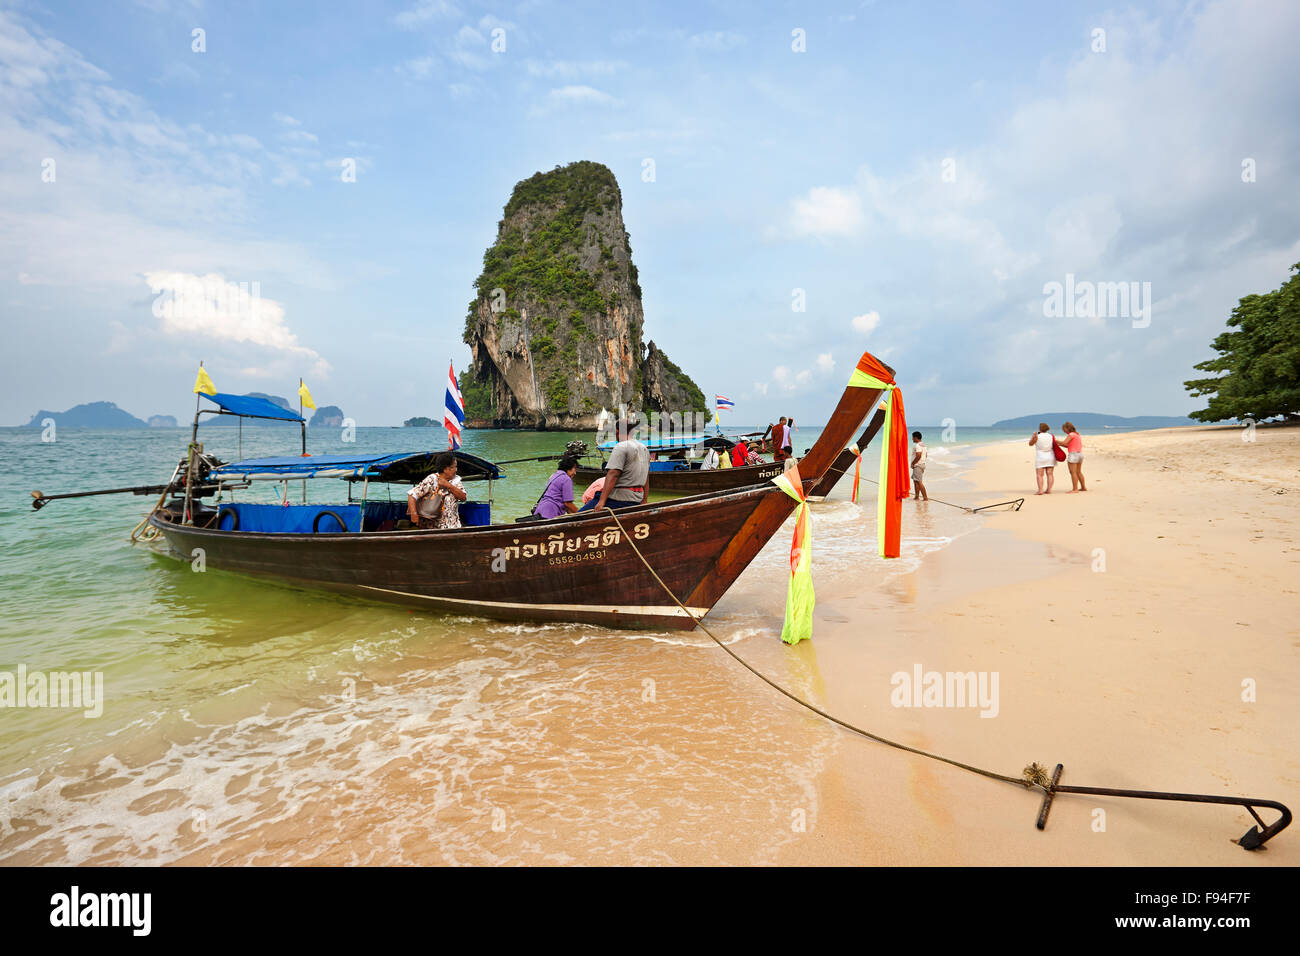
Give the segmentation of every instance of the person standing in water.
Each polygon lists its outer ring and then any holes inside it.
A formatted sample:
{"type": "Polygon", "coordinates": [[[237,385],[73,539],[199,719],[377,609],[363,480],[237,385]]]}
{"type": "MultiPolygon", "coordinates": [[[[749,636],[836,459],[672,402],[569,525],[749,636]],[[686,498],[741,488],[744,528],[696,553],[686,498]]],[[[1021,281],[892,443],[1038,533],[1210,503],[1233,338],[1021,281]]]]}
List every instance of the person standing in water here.
{"type": "Polygon", "coordinates": [[[915,486],[914,499],[922,499],[928,502],[928,494],[923,482],[928,456],[928,451],[923,441],[921,432],[916,431],[911,434],[914,443],[911,464],[912,480],[915,486]]]}

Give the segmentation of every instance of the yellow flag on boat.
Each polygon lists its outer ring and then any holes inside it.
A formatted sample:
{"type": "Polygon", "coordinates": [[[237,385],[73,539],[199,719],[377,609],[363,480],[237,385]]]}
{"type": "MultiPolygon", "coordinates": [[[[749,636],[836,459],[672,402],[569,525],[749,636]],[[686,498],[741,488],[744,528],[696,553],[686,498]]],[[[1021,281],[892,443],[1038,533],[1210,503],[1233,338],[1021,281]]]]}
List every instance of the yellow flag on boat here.
{"type": "Polygon", "coordinates": [[[812,618],[815,600],[811,571],[812,545],[811,524],[807,501],[802,489],[802,483],[797,464],[783,474],[770,480],[798,502],[795,527],[790,554],[791,571],[781,640],[791,646],[812,636],[812,618]]]}
{"type": "Polygon", "coordinates": [[[302,379],[300,379],[300,385],[298,391],[302,405],[307,408],[316,409],[312,396],[302,379]]]}
{"type": "Polygon", "coordinates": [[[217,390],[213,382],[201,363],[196,378],[193,390],[196,394],[201,393],[212,395],[217,394],[217,390]]]}

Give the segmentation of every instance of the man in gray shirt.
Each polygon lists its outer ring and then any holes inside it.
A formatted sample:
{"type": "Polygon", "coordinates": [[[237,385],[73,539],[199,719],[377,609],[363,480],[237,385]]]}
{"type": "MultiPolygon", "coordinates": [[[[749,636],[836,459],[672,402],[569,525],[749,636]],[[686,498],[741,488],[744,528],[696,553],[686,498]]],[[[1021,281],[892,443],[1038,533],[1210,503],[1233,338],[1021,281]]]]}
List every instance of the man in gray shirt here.
{"type": "Polygon", "coordinates": [[[616,425],[616,434],[619,440],[610,456],[605,473],[604,484],[599,497],[580,510],[629,507],[645,501],[649,470],[649,453],[647,447],[629,436],[628,422],[621,418],[616,425]]]}

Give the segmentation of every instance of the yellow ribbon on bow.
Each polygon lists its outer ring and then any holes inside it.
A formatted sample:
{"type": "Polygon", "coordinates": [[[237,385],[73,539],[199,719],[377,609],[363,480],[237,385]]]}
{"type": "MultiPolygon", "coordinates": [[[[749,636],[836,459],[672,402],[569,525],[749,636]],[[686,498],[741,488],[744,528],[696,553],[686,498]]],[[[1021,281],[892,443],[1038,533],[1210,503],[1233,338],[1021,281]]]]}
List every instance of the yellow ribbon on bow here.
{"type": "Polygon", "coordinates": [[[812,634],[812,620],[815,598],[811,572],[812,540],[810,516],[806,497],[802,489],[802,480],[796,466],[770,480],[799,503],[796,512],[796,520],[790,554],[791,571],[781,638],[784,643],[793,645],[804,639],[810,639],[812,634]]]}

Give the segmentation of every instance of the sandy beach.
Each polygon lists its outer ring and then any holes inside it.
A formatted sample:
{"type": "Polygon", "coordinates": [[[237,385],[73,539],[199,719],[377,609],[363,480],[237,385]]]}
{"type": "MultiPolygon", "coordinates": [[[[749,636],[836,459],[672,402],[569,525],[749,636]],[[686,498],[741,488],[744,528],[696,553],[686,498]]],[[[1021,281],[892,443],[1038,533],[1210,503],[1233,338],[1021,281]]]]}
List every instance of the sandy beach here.
{"type": "MultiPolygon", "coordinates": [[[[1258,428],[1252,443],[1238,429],[1207,426],[1085,437],[1087,493],[1070,495],[1067,468],[1058,466],[1055,494],[1033,496],[1032,448],[1018,443],[981,447],[963,483],[931,481],[931,495],[973,505],[1027,495],[1023,510],[971,518],[982,526],[926,558],[918,570],[885,583],[819,588],[815,640],[796,649],[765,648],[761,657],[798,653],[820,673],[829,711],[883,736],[1012,776],[1032,761],[1065,767],[1062,784],[1251,796],[1300,803],[1300,626],[1296,613],[1300,591],[1300,428],[1258,428]],[[891,674],[923,671],[998,672],[997,716],[981,717],[977,707],[893,707],[891,674]]],[[[1253,823],[1244,808],[1062,795],[1056,801],[1045,833],[1035,830],[1038,795],[843,733],[818,783],[817,820],[783,852],[782,862],[845,864],[1297,865],[1300,861],[1298,834],[1285,831],[1262,852],[1248,853],[1233,844],[1253,823]]],[[[905,535],[940,505],[908,502],[904,514],[905,535]]]]}

